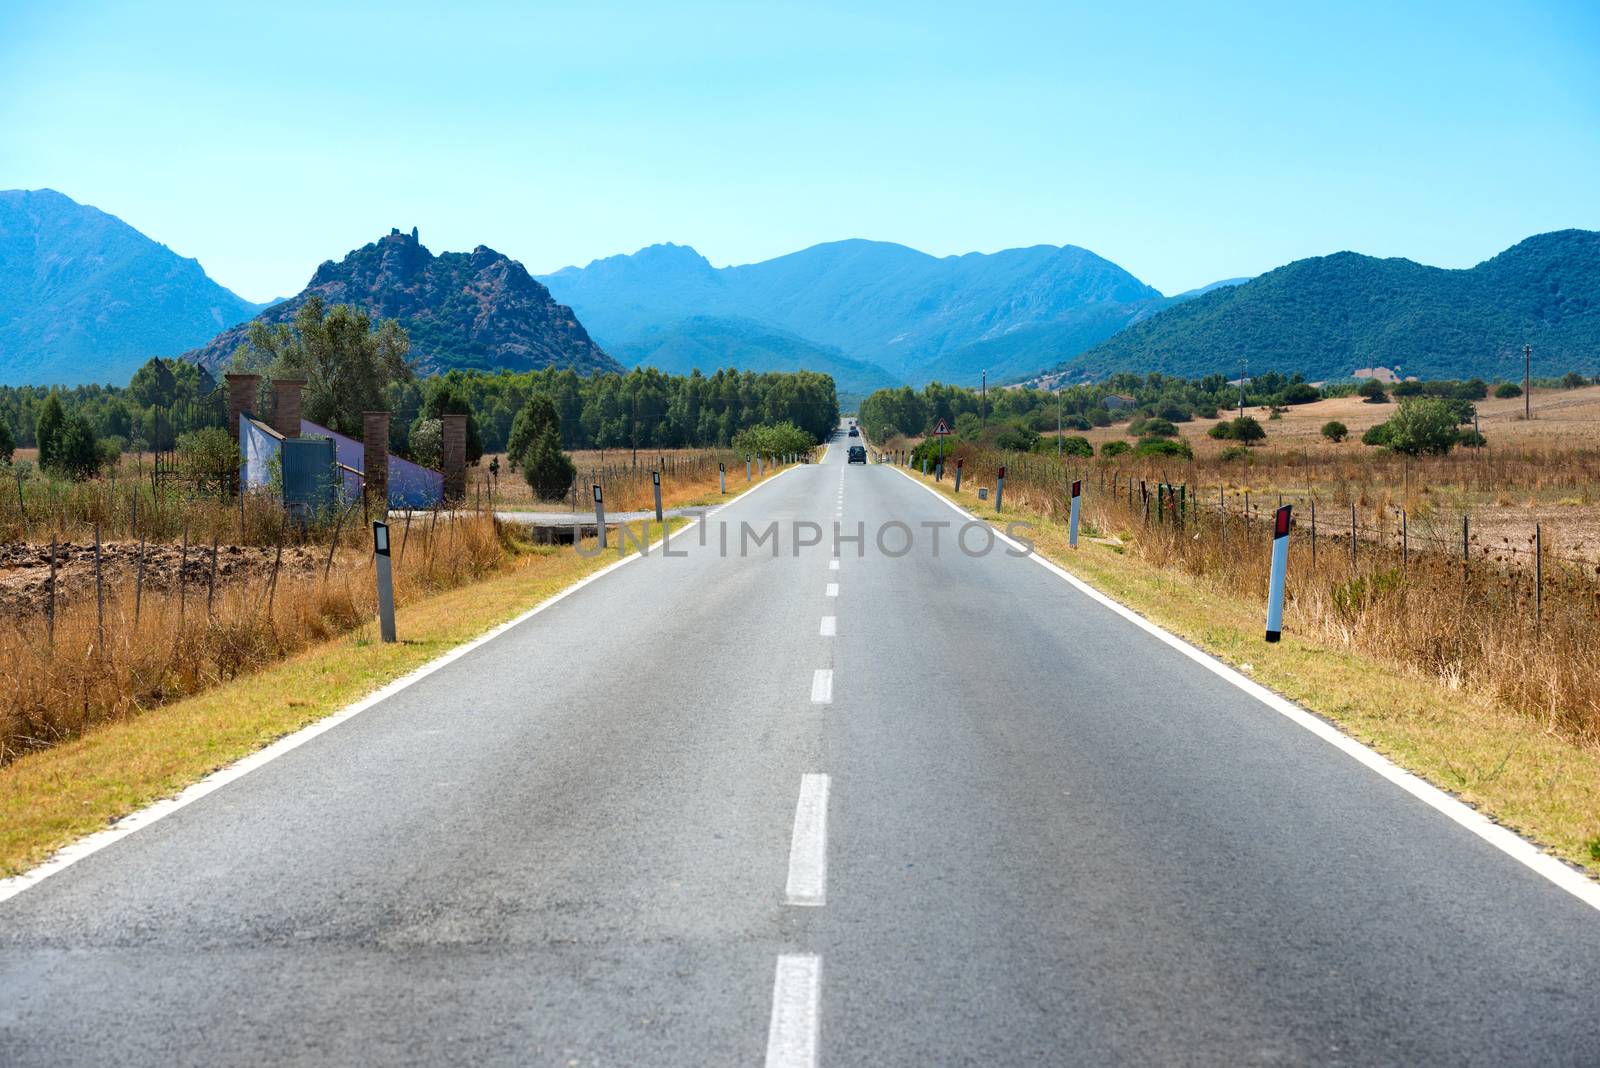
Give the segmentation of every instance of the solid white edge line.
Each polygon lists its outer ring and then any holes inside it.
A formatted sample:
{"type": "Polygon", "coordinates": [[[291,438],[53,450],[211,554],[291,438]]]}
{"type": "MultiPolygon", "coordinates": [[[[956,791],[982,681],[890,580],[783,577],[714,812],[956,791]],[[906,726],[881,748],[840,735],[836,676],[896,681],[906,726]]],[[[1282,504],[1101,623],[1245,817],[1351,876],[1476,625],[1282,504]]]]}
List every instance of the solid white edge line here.
{"type": "MultiPolygon", "coordinates": [[[[642,551],[630,554],[564,588],[527,611],[450,650],[362,698],[283,737],[265,747],[203,777],[171,797],[159,799],[62,848],[28,871],[0,880],[0,904],[121,839],[155,823],[400,692],[470,652],[536,616],[581,589],[625,565],[643,557],[662,543],[658,538],[642,551]]],[[[705,513],[707,519],[796,468],[791,467],[776,473],[705,513]]],[[[693,519],[677,531],[680,535],[692,529],[701,520],[693,519]]]]}
{"type": "Polygon", "coordinates": [[[811,703],[824,704],[832,703],[833,673],[831,669],[816,669],[814,673],[811,694],[811,703]]]}
{"type": "Polygon", "coordinates": [[[813,1068],[817,1064],[820,1027],[820,1005],[821,959],[815,954],[780,954],[776,961],[765,1068],[813,1068]]]}
{"type": "Polygon", "coordinates": [[[819,636],[832,637],[837,636],[837,616],[822,616],[819,629],[819,636]]]}
{"type": "Polygon", "coordinates": [[[827,852],[827,825],[830,776],[820,773],[806,773],[802,775],[794,817],[785,900],[788,905],[807,907],[822,907],[826,899],[827,852]]]}
{"type": "MultiPolygon", "coordinates": [[[[1227,664],[1155,624],[1060,567],[1036,551],[1031,551],[998,529],[995,537],[1012,548],[1025,551],[1029,558],[1086,595],[1350,757],[1589,906],[1600,911],[1600,884],[1506,827],[1496,823],[1476,809],[1400,766],[1343,732],[1329,722],[1254,681],[1227,664]]],[[[985,522],[905,471],[899,472],[953,510],[977,522],[985,522]]]]}

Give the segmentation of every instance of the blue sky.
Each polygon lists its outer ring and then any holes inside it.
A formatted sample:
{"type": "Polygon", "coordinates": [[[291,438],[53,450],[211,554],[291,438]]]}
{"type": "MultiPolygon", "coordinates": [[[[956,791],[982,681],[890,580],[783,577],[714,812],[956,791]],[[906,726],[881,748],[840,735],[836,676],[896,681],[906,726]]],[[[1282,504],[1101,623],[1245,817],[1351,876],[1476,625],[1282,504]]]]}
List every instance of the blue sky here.
{"type": "Polygon", "coordinates": [[[318,262],[413,224],[434,252],[490,244],[540,273],[665,240],[693,245],[718,265],[753,261],[845,236],[897,241],[940,255],[1041,243],[1084,245],[1168,293],[1342,249],[1466,267],[1537,231],[1600,227],[1600,3],[1050,3],[777,5],[745,3],[411,3],[234,5],[0,1],[0,188],[48,186],[109,211],[202,264],[215,279],[256,301],[299,291],[318,262]]]}

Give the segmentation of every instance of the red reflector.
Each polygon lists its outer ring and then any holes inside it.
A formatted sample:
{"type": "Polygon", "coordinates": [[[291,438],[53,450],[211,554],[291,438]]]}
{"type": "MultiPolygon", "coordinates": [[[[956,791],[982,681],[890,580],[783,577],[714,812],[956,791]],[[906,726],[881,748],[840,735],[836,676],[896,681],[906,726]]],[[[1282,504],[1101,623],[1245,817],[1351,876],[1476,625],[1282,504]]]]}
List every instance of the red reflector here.
{"type": "Polygon", "coordinates": [[[1074,480],[1071,489],[1071,496],[1076,497],[1080,496],[1081,490],[1081,480],[1074,480]]]}
{"type": "Polygon", "coordinates": [[[998,478],[1003,479],[1005,478],[1006,470],[1005,466],[1000,466],[998,473],[998,478]]]}
{"type": "Polygon", "coordinates": [[[1290,522],[1291,504],[1278,507],[1275,518],[1275,537],[1282,537],[1288,535],[1290,528],[1290,522]]]}

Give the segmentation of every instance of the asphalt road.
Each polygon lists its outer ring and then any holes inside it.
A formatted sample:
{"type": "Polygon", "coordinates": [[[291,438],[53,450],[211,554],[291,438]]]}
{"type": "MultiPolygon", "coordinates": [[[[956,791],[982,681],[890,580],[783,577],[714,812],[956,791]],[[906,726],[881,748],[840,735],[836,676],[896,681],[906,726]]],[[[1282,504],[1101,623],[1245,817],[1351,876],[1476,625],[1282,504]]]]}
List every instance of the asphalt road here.
{"type": "Polygon", "coordinates": [[[1600,912],[1334,747],[1025,558],[954,543],[961,516],[890,467],[846,467],[843,437],[821,464],[788,471],[674,540],[672,550],[621,567],[411,686],[188,806],[0,903],[0,1064],[994,1065],[999,1064],[1600,1064],[1600,912]],[[866,542],[792,548],[837,521],[866,542]],[[743,523],[756,535],[778,522],[778,543],[739,553],[743,523]]]}

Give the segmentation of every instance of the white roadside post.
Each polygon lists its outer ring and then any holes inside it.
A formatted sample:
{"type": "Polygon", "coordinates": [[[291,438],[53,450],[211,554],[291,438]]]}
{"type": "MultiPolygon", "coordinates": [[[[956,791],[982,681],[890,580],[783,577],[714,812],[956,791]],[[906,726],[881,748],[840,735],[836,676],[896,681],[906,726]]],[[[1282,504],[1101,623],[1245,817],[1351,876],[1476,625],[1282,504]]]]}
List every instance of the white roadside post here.
{"type": "Polygon", "coordinates": [[[995,497],[995,509],[997,513],[1002,510],[1003,496],[1003,489],[1006,469],[1003,465],[999,467],[997,477],[997,485],[995,497]]]}
{"type": "Polygon", "coordinates": [[[757,456],[757,472],[758,476],[764,476],[764,456],[757,456]]]}
{"type": "Polygon", "coordinates": [[[593,496],[595,507],[598,542],[599,548],[603,549],[607,547],[607,538],[605,524],[601,484],[595,483],[593,487],[593,496]]]}
{"type": "Polygon", "coordinates": [[[661,523],[663,520],[660,471],[652,471],[653,479],[653,484],[655,515],[656,522],[661,523]]]}
{"type": "Polygon", "coordinates": [[[1073,480],[1071,487],[1069,533],[1069,547],[1077,548],[1079,527],[1081,488],[1081,480],[1073,480]]]}
{"type": "Polygon", "coordinates": [[[373,521],[373,541],[375,557],[375,568],[381,641],[387,643],[396,642],[393,585],[388,525],[381,521],[373,521]]]}
{"type": "Polygon", "coordinates": [[[1291,510],[1292,505],[1282,505],[1276,511],[1271,563],[1268,612],[1265,638],[1267,642],[1279,642],[1281,634],[1291,510]]]}
{"type": "Polygon", "coordinates": [[[752,460],[747,456],[747,483],[751,481],[752,477],[752,460]]]}
{"type": "Polygon", "coordinates": [[[964,459],[958,458],[956,462],[954,486],[954,492],[959,495],[962,475],[964,459]]]}
{"type": "Polygon", "coordinates": [[[724,496],[727,492],[726,483],[725,463],[719,461],[719,477],[720,491],[724,496]]]}

